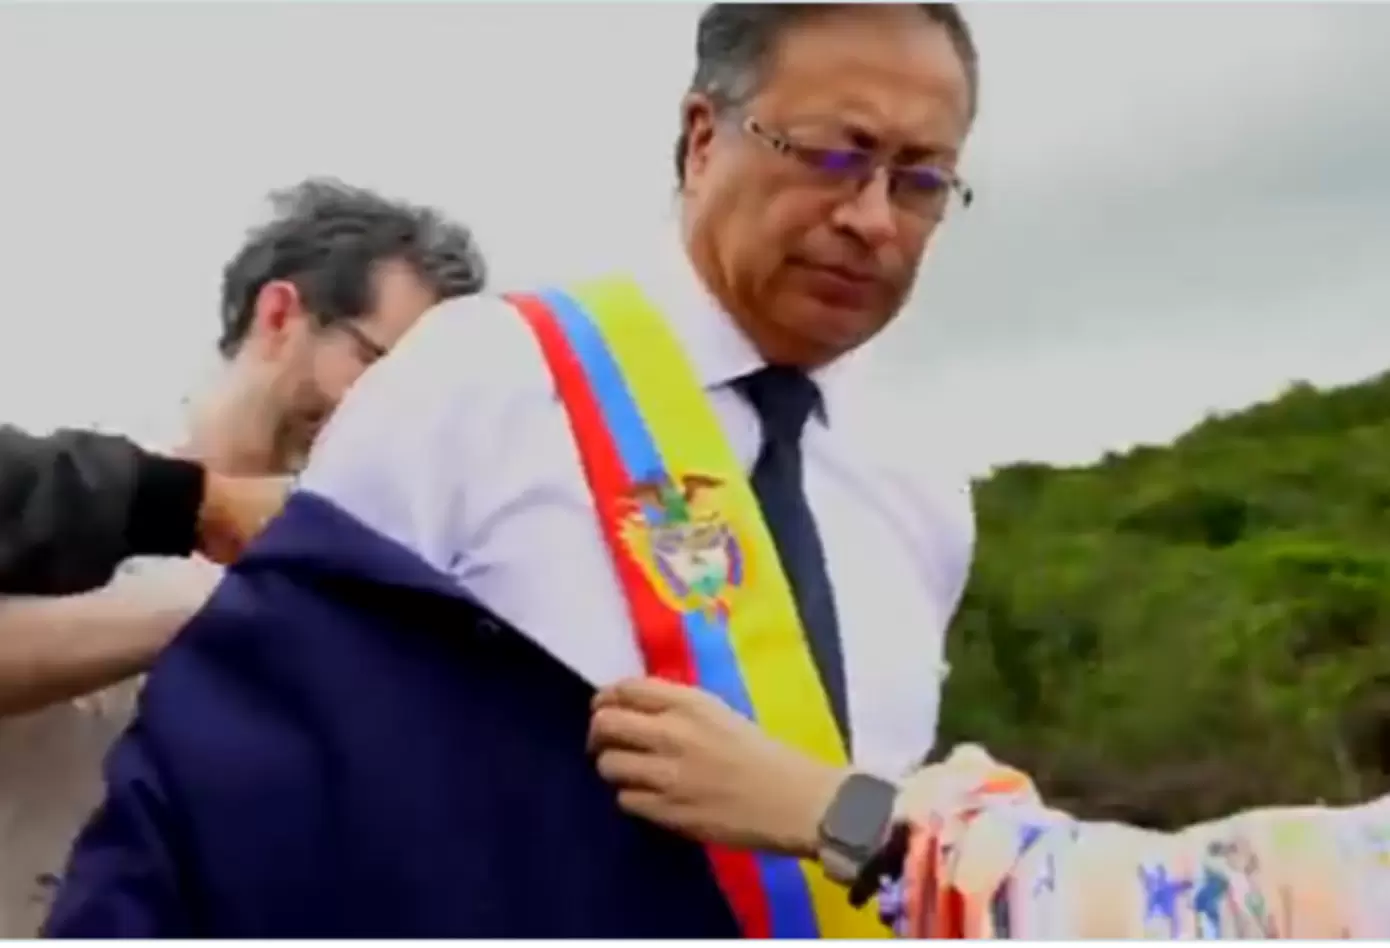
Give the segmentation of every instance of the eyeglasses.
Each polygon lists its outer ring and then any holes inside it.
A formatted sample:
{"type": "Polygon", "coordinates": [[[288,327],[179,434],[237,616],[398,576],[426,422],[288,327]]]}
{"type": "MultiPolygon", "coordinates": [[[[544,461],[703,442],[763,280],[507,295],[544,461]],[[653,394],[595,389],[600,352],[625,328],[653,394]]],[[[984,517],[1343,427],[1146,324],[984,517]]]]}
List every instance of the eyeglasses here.
{"type": "Polygon", "coordinates": [[[369,366],[387,355],[389,351],[388,347],[378,342],[350,321],[340,319],[329,324],[330,327],[347,335],[355,344],[358,350],[359,357],[364,364],[369,366]]]}
{"type": "Polygon", "coordinates": [[[814,146],[798,141],[784,133],[771,131],[750,115],[741,126],[749,135],[780,154],[788,156],[832,183],[862,189],[880,167],[886,173],[890,197],[905,211],[928,219],[940,219],[945,215],[954,196],[963,209],[972,205],[974,191],[951,170],[927,165],[905,166],[892,163],[873,151],[856,148],[829,148],[814,146]]]}

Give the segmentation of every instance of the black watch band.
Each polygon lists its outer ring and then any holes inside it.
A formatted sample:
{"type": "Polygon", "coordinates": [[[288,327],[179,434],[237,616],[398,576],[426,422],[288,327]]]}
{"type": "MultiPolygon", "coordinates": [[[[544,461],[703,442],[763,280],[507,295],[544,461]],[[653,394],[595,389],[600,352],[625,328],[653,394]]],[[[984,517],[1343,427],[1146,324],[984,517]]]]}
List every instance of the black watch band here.
{"type": "Polygon", "coordinates": [[[876,895],[884,881],[901,876],[911,830],[907,824],[899,823],[891,828],[887,840],[865,863],[849,888],[848,896],[851,906],[860,908],[876,895]]]}

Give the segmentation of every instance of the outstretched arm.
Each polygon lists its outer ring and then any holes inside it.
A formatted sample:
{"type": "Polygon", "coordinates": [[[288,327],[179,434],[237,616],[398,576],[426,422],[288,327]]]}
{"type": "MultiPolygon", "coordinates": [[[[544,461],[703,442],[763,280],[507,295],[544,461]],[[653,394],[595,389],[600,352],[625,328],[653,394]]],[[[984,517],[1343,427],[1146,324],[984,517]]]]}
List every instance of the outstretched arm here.
{"type": "MultiPolygon", "coordinates": [[[[146,671],[174,634],[202,607],[220,577],[221,570],[206,561],[164,559],[132,573],[124,572],[102,589],[71,596],[28,596],[0,597],[0,716],[30,711],[106,687],[146,671]]],[[[236,557],[241,549],[282,506],[289,487],[288,479],[227,477],[198,474],[205,486],[197,516],[201,546],[211,556],[227,561],[236,557]]],[[[170,504],[178,502],[175,496],[163,498],[170,504]]]]}
{"type": "Polygon", "coordinates": [[[172,560],[151,564],[149,570],[121,576],[103,589],[71,597],[0,597],[0,716],[23,713],[81,696],[145,672],[178,629],[201,608],[217,582],[220,571],[209,564],[172,560]]]}
{"type": "Polygon", "coordinates": [[[0,592],[55,595],[83,592],[103,585],[125,558],[137,555],[186,555],[194,549],[199,512],[204,500],[204,472],[201,464],[149,454],[125,438],[93,432],[61,431],[40,438],[7,426],[0,427],[0,592]]]}
{"type": "Polygon", "coordinates": [[[1353,808],[1302,807],[1256,809],[1168,834],[1118,824],[1085,822],[1044,806],[1028,783],[1000,793],[984,789],[984,781],[1012,772],[974,748],[909,777],[899,804],[902,818],[910,824],[910,839],[901,879],[888,887],[886,899],[900,935],[911,937],[1117,939],[1238,938],[1287,939],[1384,938],[1390,929],[1390,798],[1353,808]]]}
{"type": "MultiPolygon", "coordinates": [[[[880,904],[898,933],[910,937],[1171,939],[1192,937],[1325,938],[1390,936],[1390,797],[1348,810],[1318,807],[1253,810],[1172,834],[1082,820],[1045,806],[1027,776],[968,746],[956,749],[943,763],[923,767],[902,781],[891,819],[906,829],[907,848],[900,877],[886,886],[880,904]]],[[[711,695],[671,683],[640,679],[605,689],[596,700],[590,735],[600,774],[619,790],[619,804],[632,813],[702,841],[817,858],[819,825],[844,773],[774,742],[711,695]]]]}

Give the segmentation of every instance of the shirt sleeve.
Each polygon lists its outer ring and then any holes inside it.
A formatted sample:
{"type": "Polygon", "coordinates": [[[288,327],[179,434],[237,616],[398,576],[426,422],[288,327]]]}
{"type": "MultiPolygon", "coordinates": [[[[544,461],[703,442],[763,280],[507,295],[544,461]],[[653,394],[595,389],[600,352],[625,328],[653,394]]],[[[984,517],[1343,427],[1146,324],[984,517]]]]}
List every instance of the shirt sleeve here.
{"type": "Polygon", "coordinates": [[[943,764],[918,771],[904,788],[911,837],[901,874],[886,884],[880,902],[886,921],[903,937],[1030,939],[1296,939],[1383,938],[1390,934],[1390,798],[1347,809],[1317,807],[1256,809],[1170,834],[1110,823],[1089,823],[1048,807],[1006,767],[961,767],[954,755],[943,764]]]}
{"type": "Polygon", "coordinates": [[[504,466],[509,421],[535,398],[554,398],[547,370],[530,331],[503,300],[487,297],[467,297],[444,302],[425,315],[384,359],[377,363],[351,388],[317,443],[297,486],[326,498],[364,524],[416,553],[440,571],[458,574],[489,514],[495,507],[496,470],[504,466]]]}
{"type": "Polygon", "coordinates": [[[0,592],[22,594],[61,595],[87,591],[105,584],[122,561],[133,554],[186,555],[193,548],[203,489],[203,472],[197,464],[148,454],[126,438],[92,432],[64,431],[40,438],[9,427],[0,429],[0,581],[0,592]]]}
{"type": "Polygon", "coordinates": [[[940,530],[935,544],[936,561],[940,563],[939,582],[941,601],[952,618],[959,609],[970,575],[976,543],[976,525],[974,513],[972,485],[969,477],[961,476],[958,480],[943,489],[940,504],[940,530]]]}
{"type": "Polygon", "coordinates": [[[933,667],[923,670],[924,686],[936,689],[938,704],[935,717],[939,718],[940,691],[949,673],[948,637],[968,584],[976,544],[976,526],[970,477],[940,459],[934,464],[926,457],[915,460],[902,476],[908,501],[904,509],[914,511],[918,569],[936,604],[940,620],[933,667]]]}

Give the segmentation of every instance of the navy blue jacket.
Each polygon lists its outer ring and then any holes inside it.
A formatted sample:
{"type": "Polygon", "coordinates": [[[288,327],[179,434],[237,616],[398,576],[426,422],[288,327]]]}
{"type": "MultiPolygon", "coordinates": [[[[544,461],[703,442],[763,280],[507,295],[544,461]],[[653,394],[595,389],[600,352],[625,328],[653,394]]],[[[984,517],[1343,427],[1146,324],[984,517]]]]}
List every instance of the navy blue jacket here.
{"type": "Polygon", "coordinates": [[[410,937],[547,936],[734,937],[738,931],[699,846],[621,814],[584,749],[592,687],[517,632],[464,597],[449,579],[315,495],[300,494],[221,585],[210,604],[183,630],[149,677],[137,718],[108,759],[106,799],[78,840],[45,933],[54,936],[410,937]]]}

